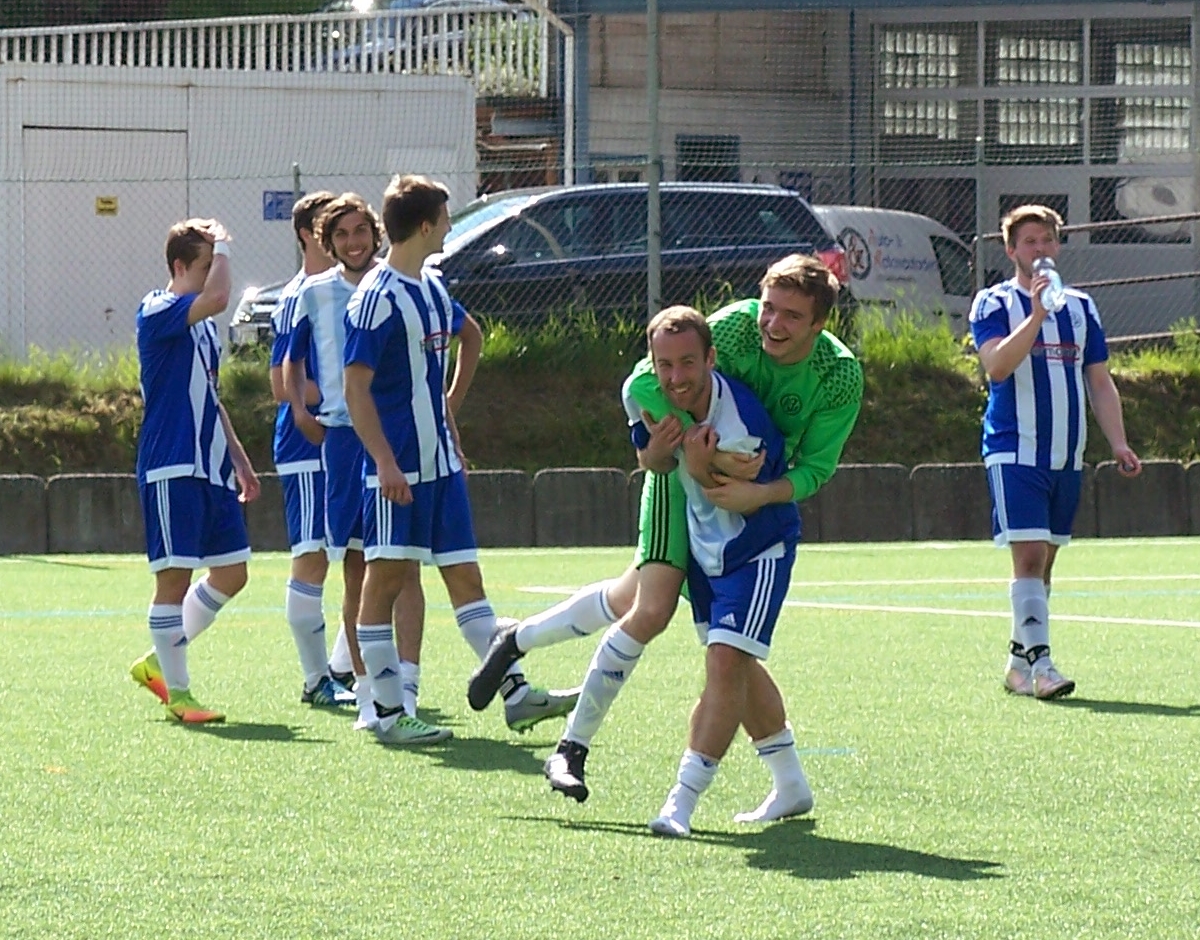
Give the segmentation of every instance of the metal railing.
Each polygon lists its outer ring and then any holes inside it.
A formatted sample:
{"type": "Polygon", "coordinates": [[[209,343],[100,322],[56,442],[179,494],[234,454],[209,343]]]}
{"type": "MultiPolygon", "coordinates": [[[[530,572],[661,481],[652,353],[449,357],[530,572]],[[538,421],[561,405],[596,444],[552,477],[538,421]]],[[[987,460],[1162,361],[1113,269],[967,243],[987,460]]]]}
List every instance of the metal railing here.
{"type": "Polygon", "coordinates": [[[0,30],[0,63],[81,65],[160,69],[173,68],[259,72],[325,72],[465,75],[472,79],[480,95],[546,98],[550,92],[550,19],[543,10],[515,4],[508,9],[465,3],[435,11],[418,10],[224,18],[0,30]]]}

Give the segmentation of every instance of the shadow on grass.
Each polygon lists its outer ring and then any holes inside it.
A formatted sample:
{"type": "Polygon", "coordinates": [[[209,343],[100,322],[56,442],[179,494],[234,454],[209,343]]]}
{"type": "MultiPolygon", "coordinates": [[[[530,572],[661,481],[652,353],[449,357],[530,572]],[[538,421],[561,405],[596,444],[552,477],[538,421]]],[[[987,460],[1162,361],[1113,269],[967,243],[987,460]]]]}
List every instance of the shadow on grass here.
{"type": "Polygon", "coordinates": [[[543,742],[518,743],[484,738],[457,738],[434,745],[381,745],[388,749],[426,755],[437,761],[438,765],[449,769],[469,771],[495,771],[514,772],[530,776],[541,774],[543,761],[533,752],[546,749],[543,742]]]}
{"type": "Polygon", "coordinates": [[[262,724],[247,722],[229,722],[218,724],[209,724],[184,726],[189,731],[227,740],[256,741],[275,743],[326,744],[333,743],[330,739],[309,737],[305,734],[310,730],[302,726],[292,726],[281,724],[262,724]]]}
{"type": "Polygon", "coordinates": [[[1200,717],[1200,704],[1177,706],[1155,703],[1134,702],[1114,700],[1100,700],[1075,697],[1054,700],[1046,703],[1053,706],[1088,710],[1102,714],[1142,715],[1168,717],[1200,717]]]}
{"type": "MultiPolygon", "coordinates": [[[[875,872],[905,873],[952,881],[968,881],[1001,878],[1001,863],[985,860],[956,858],[906,849],[892,845],[825,838],[816,833],[816,820],[794,819],[763,827],[736,832],[694,829],[690,840],[679,840],[681,845],[689,841],[747,852],[747,863],[751,868],[788,873],[794,877],[813,880],[844,880],[875,872]]],[[[666,842],[675,842],[652,833],[646,825],[620,822],[586,822],[538,817],[507,817],[519,821],[556,823],[563,829],[637,836],[666,842]]]]}
{"type": "Polygon", "coordinates": [[[29,555],[12,556],[22,561],[52,566],[79,568],[104,571],[111,570],[114,566],[107,564],[101,564],[93,562],[70,561],[52,557],[29,555]]]}

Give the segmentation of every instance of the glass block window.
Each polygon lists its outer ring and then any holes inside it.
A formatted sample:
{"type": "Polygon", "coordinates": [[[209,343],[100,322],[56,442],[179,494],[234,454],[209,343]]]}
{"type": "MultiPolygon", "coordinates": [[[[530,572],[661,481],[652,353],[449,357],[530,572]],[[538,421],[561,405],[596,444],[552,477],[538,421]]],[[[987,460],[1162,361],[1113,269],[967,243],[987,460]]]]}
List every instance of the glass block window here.
{"type": "MultiPolygon", "coordinates": [[[[962,82],[963,38],[952,32],[941,32],[926,28],[910,30],[884,29],[880,39],[879,75],[882,87],[889,89],[920,88],[957,88],[962,82]]],[[[973,84],[973,75],[968,82],[973,84]]]]}
{"type": "Polygon", "coordinates": [[[1020,38],[1000,37],[997,43],[995,57],[996,85],[1022,85],[1077,84],[1082,81],[1081,54],[1081,43],[1075,40],[1044,38],[1020,38]]]}

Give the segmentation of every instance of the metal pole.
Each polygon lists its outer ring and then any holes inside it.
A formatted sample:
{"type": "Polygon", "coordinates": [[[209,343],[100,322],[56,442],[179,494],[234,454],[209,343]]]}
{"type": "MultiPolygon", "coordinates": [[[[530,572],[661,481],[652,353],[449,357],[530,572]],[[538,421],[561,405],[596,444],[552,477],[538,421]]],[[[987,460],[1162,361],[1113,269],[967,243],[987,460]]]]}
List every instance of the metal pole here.
{"type": "MultiPolygon", "coordinates": [[[[299,162],[293,162],[292,167],[294,204],[302,198],[303,194],[301,187],[301,174],[299,162]]],[[[297,261],[297,269],[303,266],[304,260],[303,252],[298,241],[295,241],[296,246],[295,250],[297,261]]]]}
{"type": "Polygon", "coordinates": [[[647,0],[647,79],[648,134],[647,151],[648,213],[647,228],[648,248],[647,287],[648,318],[661,310],[661,216],[660,187],[662,164],[659,137],[659,29],[658,0],[647,0]]]}

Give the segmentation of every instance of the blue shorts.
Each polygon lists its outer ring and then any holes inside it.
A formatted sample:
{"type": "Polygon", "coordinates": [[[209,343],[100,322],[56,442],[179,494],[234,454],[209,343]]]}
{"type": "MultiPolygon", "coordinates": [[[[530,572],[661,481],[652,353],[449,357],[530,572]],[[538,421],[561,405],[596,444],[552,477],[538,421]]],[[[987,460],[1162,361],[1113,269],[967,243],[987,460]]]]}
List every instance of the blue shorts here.
{"type": "Polygon", "coordinates": [[[323,550],[325,546],[325,475],[323,470],[297,472],[279,476],[283,490],[286,522],[291,553],[293,557],[323,550]]]}
{"type": "Polygon", "coordinates": [[[777,557],[761,557],[724,575],[713,577],[706,575],[693,561],[689,561],[688,582],[694,621],[705,645],[722,644],[741,650],[761,660],[766,660],[774,629],[789,587],[791,573],[795,559],[795,546],[782,547],[777,557]]]}
{"type": "Polygon", "coordinates": [[[1014,542],[1040,541],[1059,546],[1069,544],[1080,495],[1083,472],[1075,470],[1052,470],[1013,464],[995,464],[987,468],[989,488],[992,502],[992,527],[995,545],[1002,547],[1014,542]]]}
{"type": "Polygon", "coordinates": [[[183,477],[157,481],[139,486],[148,557],[152,573],[167,569],[190,569],[219,567],[248,561],[251,553],[241,505],[236,492],[195,477],[183,477]]]}
{"type": "Polygon", "coordinates": [[[473,528],[465,473],[459,472],[432,482],[412,484],[413,502],[403,507],[381,496],[378,488],[368,488],[364,508],[364,551],[367,562],[377,559],[410,559],[442,567],[478,561],[478,553],[473,528]]]}
{"type": "Polygon", "coordinates": [[[360,440],[352,427],[329,427],[326,432],[322,447],[322,457],[325,468],[325,534],[327,555],[330,561],[342,561],[347,550],[363,551],[363,469],[364,451],[360,440]]]}

